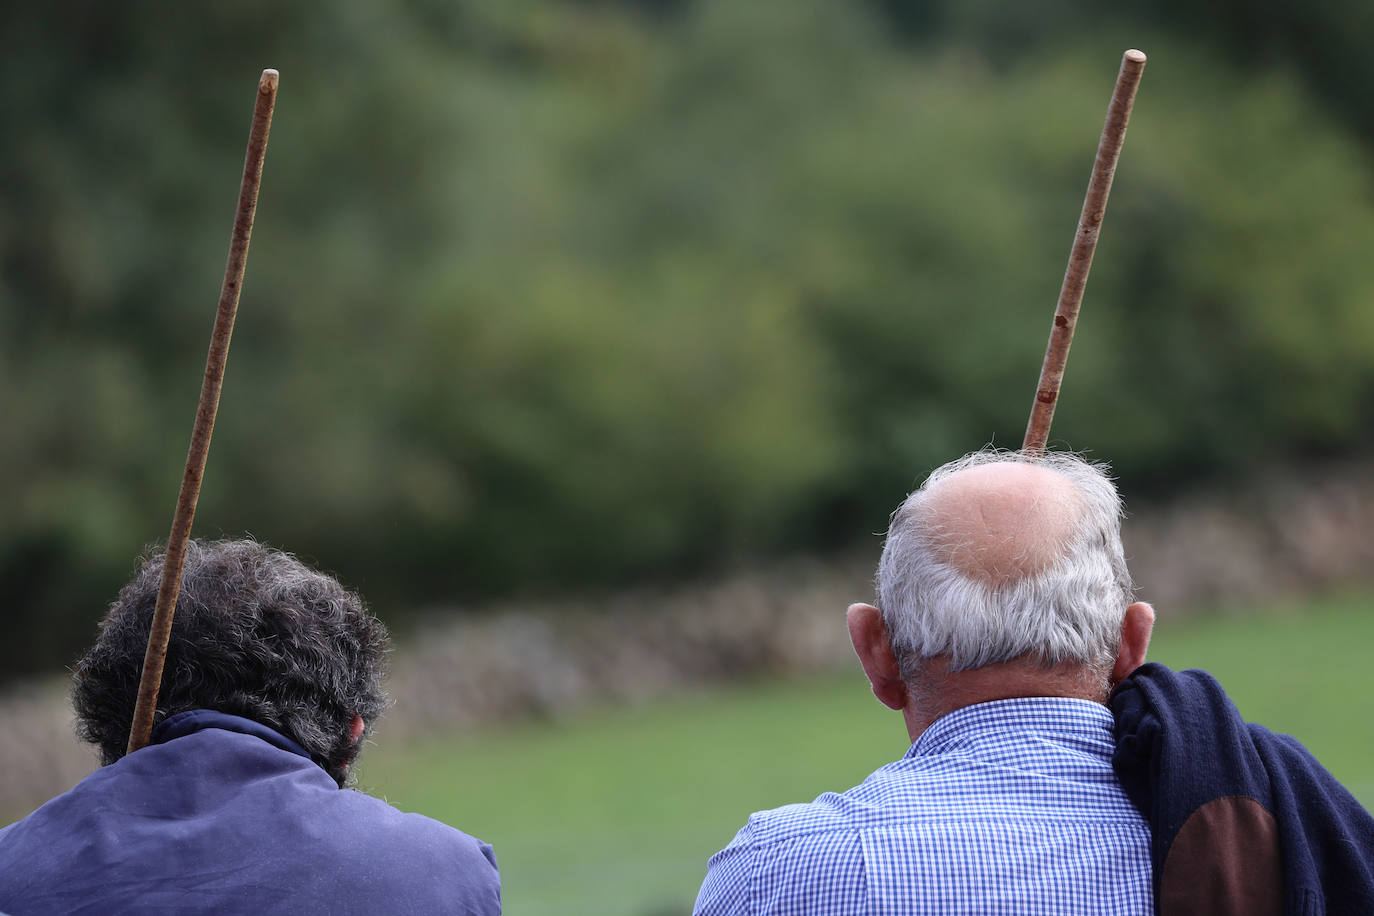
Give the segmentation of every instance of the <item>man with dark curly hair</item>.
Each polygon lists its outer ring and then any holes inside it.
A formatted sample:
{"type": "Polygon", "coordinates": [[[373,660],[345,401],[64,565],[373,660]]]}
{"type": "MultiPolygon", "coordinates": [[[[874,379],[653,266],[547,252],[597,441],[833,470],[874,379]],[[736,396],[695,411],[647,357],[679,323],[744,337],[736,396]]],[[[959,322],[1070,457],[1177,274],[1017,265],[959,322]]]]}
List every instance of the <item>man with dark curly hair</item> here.
{"type": "Polygon", "coordinates": [[[499,880],[491,847],[446,825],[345,788],[363,742],[388,701],[381,686],[389,644],[386,629],[351,591],[282,552],[244,540],[192,543],[188,551],[150,746],[126,756],[125,750],[163,557],[148,557],[104,617],[97,642],[75,668],[73,694],[79,736],[98,747],[103,767],[26,818],[0,831],[0,909],[17,914],[192,912],[239,913],[439,913],[498,914],[501,906],[499,880]]]}

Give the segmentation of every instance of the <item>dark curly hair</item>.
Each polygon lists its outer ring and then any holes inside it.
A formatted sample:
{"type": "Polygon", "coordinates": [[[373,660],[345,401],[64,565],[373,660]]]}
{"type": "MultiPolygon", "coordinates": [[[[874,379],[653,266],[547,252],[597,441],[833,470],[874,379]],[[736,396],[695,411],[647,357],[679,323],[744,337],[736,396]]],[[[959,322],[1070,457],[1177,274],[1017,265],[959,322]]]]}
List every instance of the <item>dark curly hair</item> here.
{"type": "MultiPolygon", "coordinates": [[[[361,716],[369,730],[388,702],[381,685],[390,644],[387,631],[358,597],[327,575],[311,570],[290,555],[245,539],[189,543],[154,722],[191,709],[211,709],[255,720],[297,741],[342,787],[367,734],[355,742],[348,740],[353,716],[361,716]]],[[[72,693],[79,737],[99,747],[102,765],[112,763],[124,755],[163,563],[161,551],[144,558],[135,576],[121,591],[101,623],[98,641],[74,668],[72,693]]]]}

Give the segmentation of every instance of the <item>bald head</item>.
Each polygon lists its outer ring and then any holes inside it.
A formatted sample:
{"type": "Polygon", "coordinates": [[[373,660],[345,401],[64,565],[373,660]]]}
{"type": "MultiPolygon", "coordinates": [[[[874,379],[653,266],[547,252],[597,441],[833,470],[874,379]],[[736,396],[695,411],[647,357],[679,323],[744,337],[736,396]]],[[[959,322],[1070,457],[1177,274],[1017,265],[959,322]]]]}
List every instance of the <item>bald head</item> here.
{"type": "Polygon", "coordinates": [[[955,472],[927,489],[925,498],[913,507],[912,522],[926,530],[933,557],[969,578],[997,585],[1039,573],[1062,557],[1083,511],[1083,499],[1067,478],[1047,468],[1020,462],[1002,462],[975,466],[955,472]]]}
{"type": "Polygon", "coordinates": [[[878,605],[897,659],[913,671],[923,659],[946,655],[949,671],[956,672],[1028,656],[1049,665],[1072,661],[1093,666],[1109,663],[1116,653],[1123,617],[1133,598],[1120,539],[1120,500],[1105,469],[1070,454],[1050,453],[1033,458],[1014,452],[982,451],[938,468],[893,514],[878,572],[878,605]]]}

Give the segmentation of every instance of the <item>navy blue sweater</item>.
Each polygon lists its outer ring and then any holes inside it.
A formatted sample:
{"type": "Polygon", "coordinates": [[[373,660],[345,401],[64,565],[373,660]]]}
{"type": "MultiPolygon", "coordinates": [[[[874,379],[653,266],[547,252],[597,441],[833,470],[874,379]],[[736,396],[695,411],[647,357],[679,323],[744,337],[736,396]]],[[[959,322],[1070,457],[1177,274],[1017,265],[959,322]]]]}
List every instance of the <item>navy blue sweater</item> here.
{"type": "Polygon", "coordinates": [[[1116,720],[1115,770],[1129,797],[1152,825],[1156,912],[1169,916],[1180,914],[1374,914],[1374,819],[1296,739],[1244,722],[1215,679],[1202,670],[1176,672],[1152,662],[1141,667],[1117,687],[1109,701],[1116,720]]]}
{"type": "Polygon", "coordinates": [[[420,815],[402,813],[376,798],[340,788],[295,742],[254,721],[202,709],[173,716],[154,729],[154,743],[98,770],[21,821],[0,831],[0,909],[14,915],[192,913],[242,914],[447,913],[494,916],[500,912],[500,887],[491,847],[455,829],[420,815]]]}

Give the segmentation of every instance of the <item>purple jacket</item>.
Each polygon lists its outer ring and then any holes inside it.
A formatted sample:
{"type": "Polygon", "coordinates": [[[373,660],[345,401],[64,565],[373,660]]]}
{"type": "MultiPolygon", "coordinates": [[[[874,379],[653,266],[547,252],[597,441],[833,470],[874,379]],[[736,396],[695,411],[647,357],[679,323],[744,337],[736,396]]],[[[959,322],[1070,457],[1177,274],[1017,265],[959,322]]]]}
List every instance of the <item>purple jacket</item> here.
{"type": "Polygon", "coordinates": [[[223,914],[457,913],[486,916],[500,913],[500,883],[491,846],[422,815],[404,813],[377,799],[339,786],[297,743],[254,721],[213,711],[199,710],[174,715],[154,729],[153,744],[95,772],[24,819],[0,831],[0,910],[13,915],[213,912],[223,914]]]}

